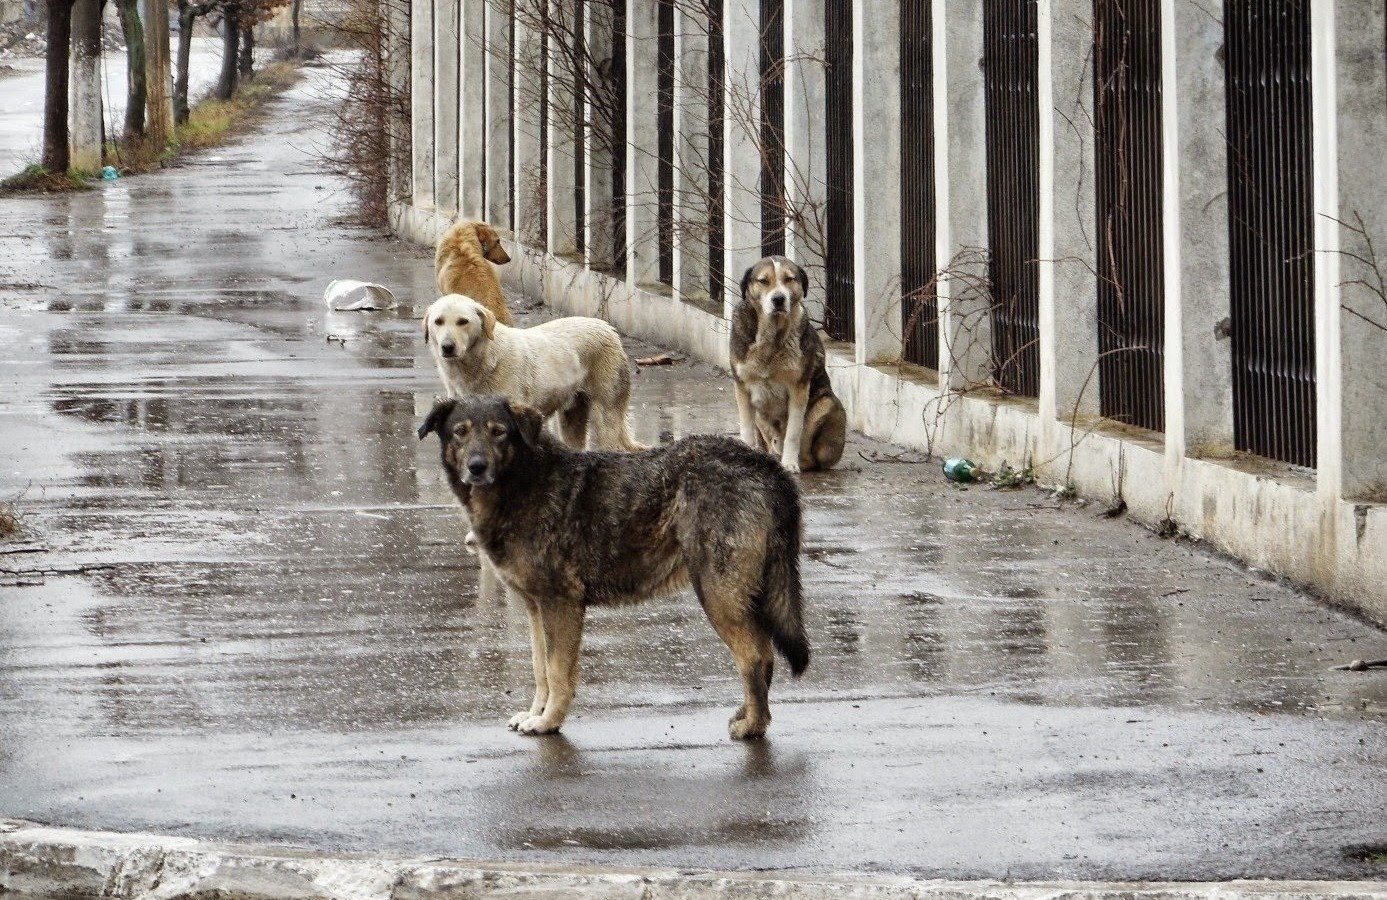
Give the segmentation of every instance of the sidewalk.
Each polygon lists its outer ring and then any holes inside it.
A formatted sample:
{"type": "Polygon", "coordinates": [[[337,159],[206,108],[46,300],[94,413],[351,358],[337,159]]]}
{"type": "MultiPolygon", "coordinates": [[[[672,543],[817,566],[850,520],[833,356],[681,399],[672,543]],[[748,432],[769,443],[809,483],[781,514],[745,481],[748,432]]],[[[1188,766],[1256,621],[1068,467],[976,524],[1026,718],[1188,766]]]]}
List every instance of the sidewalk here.
{"type": "MultiPolygon", "coordinates": [[[[1383,878],[1387,677],[1330,670],[1349,659],[1387,656],[1385,633],[1214,555],[1036,490],[958,489],[930,461],[855,438],[839,470],[805,478],[807,625],[815,655],[806,677],[774,686],[771,740],[743,747],[725,739],[739,689],[726,653],[690,597],[592,616],[575,710],[561,737],[526,740],[503,727],[530,689],[524,613],[476,600],[476,573],[433,447],[413,434],[438,387],[414,314],[433,298],[430,252],[330,223],[346,203],[337,181],[313,170],[315,89],[325,70],[310,69],[264,132],[154,176],[123,179],[83,195],[5,200],[0,259],[0,499],[18,496],[28,534],[0,548],[0,816],[92,829],[307,847],[317,851],[499,860],[525,867],[586,866],[973,879],[1224,882],[1242,878],[1383,878]],[[332,277],[365,277],[391,285],[404,305],[390,314],[328,314],[321,290],[332,277]]],[[[726,375],[683,361],[636,374],[634,425],[641,441],[735,429],[735,406],[726,375]]]]}

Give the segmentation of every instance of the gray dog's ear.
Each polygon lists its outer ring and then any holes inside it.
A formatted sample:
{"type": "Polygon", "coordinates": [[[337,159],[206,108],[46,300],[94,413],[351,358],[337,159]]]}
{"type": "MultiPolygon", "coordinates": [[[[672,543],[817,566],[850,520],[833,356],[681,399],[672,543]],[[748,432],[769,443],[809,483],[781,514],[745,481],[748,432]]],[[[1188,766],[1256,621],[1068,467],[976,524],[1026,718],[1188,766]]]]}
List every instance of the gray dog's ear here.
{"type": "Polygon", "coordinates": [[[514,404],[508,403],[507,405],[518,430],[524,443],[532,449],[538,445],[539,435],[543,425],[543,417],[538,410],[522,404],[514,404]]]}
{"type": "Polygon", "coordinates": [[[422,318],[423,332],[423,341],[426,346],[428,345],[430,336],[430,322],[427,314],[422,318]]]}
{"type": "Polygon", "coordinates": [[[444,425],[456,406],[456,401],[452,399],[436,400],[434,406],[419,427],[417,432],[420,440],[424,439],[430,432],[437,432],[442,439],[442,429],[444,425]]]}
{"type": "Polygon", "coordinates": [[[742,277],[740,285],[740,298],[746,299],[747,292],[752,276],[755,265],[747,269],[742,277]]]}

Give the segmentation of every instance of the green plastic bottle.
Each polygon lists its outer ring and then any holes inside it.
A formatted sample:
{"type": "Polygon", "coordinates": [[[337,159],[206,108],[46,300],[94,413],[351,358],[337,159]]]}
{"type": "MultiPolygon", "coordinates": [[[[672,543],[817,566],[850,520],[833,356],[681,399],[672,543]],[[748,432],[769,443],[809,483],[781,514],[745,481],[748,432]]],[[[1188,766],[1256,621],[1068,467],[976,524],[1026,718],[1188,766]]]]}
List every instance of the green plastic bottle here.
{"type": "Polygon", "coordinates": [[[960,457],[952,457],[945,460],[943,464],[943,472],[948,479],[955,482],[966,483],[974,481],[979,468],[976,463],[966,458],[960,457]]]}

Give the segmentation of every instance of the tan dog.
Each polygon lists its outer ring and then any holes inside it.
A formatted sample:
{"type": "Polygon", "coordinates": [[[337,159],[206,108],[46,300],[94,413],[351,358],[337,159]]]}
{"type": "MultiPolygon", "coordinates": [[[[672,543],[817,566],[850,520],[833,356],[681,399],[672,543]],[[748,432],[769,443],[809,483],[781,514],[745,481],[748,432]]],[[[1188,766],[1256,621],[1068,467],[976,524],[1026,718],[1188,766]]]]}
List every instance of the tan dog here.
{"type": "Polygon", "coordinates": [[[498,279],[490,263],[505,264],[511,260],[503,248],[497,231],[485,222],[468,220],[455,223],[440,237],[436,251],[436,281],[440,295],[459,294],[474,298],[489,310],[497,322],[508,325],[512,322],[498,279]]]}
{"type": "Polygon", "coordinates": [[[447,295],[432,303],[423,320],[424,339],[432,352],[449,399],[475,394],[494,394],[537,409],[545,417],[557,414],[562,438],[577,450],[587,446],[589,414],[593,417],[592,445],[597,449],[634,451],[646,449],[631,436],[627,419],[631,381],[629,362],[617,331],[605,321],[584,317],[559,318],[524,329],[500,324],[487,308],[469,296],[447,295]]]}
{"type": "Polygon", "coordinates": [[[730,353],[743,440],[772,454],[791,472],[829,469],[839,461],[845,448],[846,412],[833,391],[826,369],[823,344],[802,306],[809,279],[801,267],[780,255],[761,259],[745,272],[741,285],[741,300],[733,311],[730,353]]]}

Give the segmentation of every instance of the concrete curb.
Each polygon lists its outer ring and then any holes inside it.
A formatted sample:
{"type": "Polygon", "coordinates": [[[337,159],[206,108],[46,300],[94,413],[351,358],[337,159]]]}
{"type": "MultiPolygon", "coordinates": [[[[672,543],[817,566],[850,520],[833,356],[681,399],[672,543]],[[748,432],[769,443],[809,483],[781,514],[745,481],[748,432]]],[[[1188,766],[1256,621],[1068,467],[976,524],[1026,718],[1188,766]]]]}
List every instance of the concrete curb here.
{"type": "Polygon", "coordinates": [[[1239,881],[1208,883],[1155,883],[946,881],[864,875],[781,877],[747,873],[705,873],[660,869],[626,869],[591,866],[551,866],[317,852],[288,847],[237,845],[155,835],[84,831],[0,819],[0,894],[77,898],[123,898],[149,900],[212,896],[245,900],[466,900],[570,897],[645,900],[694,900],[698,898],[733,898],[737,900],[896,900],[1098,900],[1300,900],[1304,898],[1387,900],[1387,881],[1239,881]]]}

